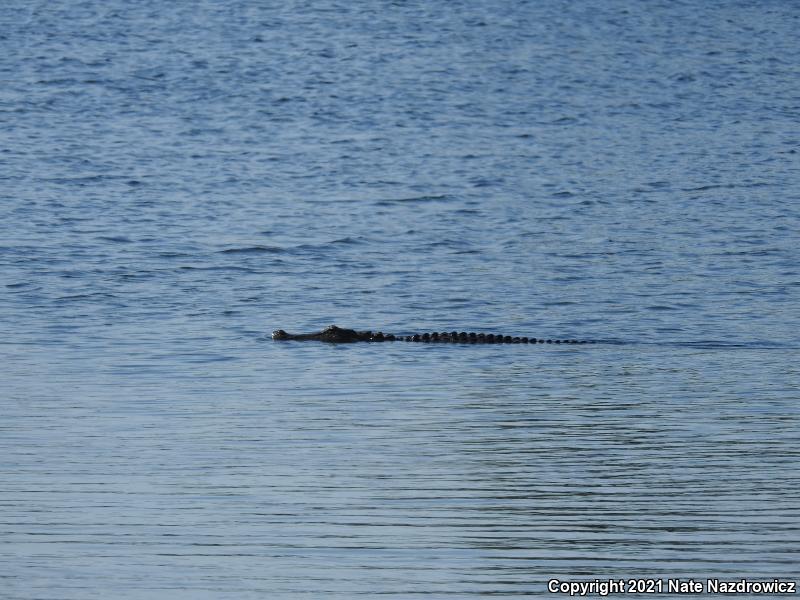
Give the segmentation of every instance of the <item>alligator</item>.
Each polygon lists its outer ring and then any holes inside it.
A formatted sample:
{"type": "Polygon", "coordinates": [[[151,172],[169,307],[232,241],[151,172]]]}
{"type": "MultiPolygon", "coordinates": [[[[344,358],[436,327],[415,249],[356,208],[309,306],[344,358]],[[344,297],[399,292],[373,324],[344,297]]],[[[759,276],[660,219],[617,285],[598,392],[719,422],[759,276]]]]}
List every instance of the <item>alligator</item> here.
{"type": "Polygon", "coordinates": [[[411,335],[400,335],[386,334],[382,332],[362,331],[337,327],[333,324],[322,331],[304,334],[290,334],[280,328],[272,333],[273,340],[313,340],[332,343],[374,342],[398,341],[432,343],[487,344],[583,344],[596,342],[588,340],[560,339],[544,339],[532,337],[516,337],[498,334],[471,333],[454,331],[448,332],[416,333],[411,335]]]}

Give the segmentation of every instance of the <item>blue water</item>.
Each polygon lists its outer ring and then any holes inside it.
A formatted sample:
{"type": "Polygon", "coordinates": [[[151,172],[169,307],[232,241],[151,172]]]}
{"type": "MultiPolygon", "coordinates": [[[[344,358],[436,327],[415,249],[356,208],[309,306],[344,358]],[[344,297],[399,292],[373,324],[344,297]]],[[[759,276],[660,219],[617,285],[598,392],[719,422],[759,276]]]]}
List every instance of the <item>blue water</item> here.
{"type": "Polygon", "coordinates": [[[800,98],[798,86],[800,7],[790,2],[521,2],[155,2],[10,2],[0,8],[0,591],[2,599],[174,598],[520,598],[546,594],[547,581],[622,577],[800,579],[800,302],[800,98]],[[271,341],[273,328],[305,333],[331,324],[396,333],[451,330],[604,340],[592,346],[463,346],[393,343],[340,346],[271,341]]]}

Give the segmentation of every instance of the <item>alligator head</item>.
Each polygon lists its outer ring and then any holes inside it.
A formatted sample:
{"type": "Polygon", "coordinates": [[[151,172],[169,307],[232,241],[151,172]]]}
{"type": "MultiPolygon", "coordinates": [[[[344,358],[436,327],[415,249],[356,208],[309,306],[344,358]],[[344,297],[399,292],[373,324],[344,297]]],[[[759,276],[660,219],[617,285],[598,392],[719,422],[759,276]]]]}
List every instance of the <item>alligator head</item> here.
{"type": "Polygon", "coordinates": [[[360,332],[350,329],[340,328],[334,325],[332,325],[321,331],[305,334],[290,334],[280,329],[272,332],[272,338],[275,340],[315,340],[334,343],[346,343],[362,341],[370,341],[373,336],[371,332],[360,332]]]}

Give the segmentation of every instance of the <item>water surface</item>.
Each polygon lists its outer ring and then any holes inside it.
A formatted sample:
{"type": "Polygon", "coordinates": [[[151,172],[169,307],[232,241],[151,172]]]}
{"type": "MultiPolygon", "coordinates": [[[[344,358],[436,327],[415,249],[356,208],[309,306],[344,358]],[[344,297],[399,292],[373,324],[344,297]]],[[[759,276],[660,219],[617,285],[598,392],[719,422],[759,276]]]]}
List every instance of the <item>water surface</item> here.
{"type": "Polygon", "coordinates": [[[0,16],[0,579],[4,599],[177,598],[529,597],[544,594],[547,580],[644,577],[796,579],[799,568],[798,291],[798,10],[789,3],[565,2],[337,3],[113,2],[8,2],[0,16]],[[460,330],[604,340],[587,346],[333,345],[271,342],[270,330],[309,331],[331,324],[397,333],[460,330]]]}

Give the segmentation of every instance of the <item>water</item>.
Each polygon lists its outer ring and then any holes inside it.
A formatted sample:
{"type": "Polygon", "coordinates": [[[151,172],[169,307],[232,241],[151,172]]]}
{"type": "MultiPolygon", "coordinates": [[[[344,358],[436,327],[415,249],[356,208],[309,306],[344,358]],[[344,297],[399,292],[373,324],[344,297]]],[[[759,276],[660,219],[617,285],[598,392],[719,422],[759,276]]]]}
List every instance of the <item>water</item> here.
{"type": "Polygon", "coordinates": [[[3,598],[292,598],[544,596],[548,579],[642,578],[798,579],[800,526],[798,428],[800,321],[797,47],[798,8],[789,2],[475,2],[122,3],[112,2],[6,2],[0,12],[0,580],[3,598]],[[330,324],[399,333],[451,329],[612,341],[586,347],[272,343],[270,330],[311,331],[330,324]]]}

